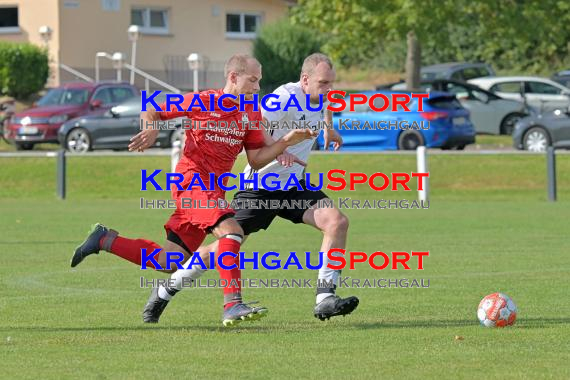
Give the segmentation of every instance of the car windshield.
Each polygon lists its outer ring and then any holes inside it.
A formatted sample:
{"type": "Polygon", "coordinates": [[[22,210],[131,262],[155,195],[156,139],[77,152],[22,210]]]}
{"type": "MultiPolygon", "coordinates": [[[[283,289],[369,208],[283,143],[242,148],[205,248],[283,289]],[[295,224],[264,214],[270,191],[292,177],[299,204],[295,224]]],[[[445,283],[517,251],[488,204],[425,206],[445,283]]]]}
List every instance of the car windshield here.
{"type": "Polygon", "coordinates": [[[87,102],[89,93],[87,89],[63,89],[59,88],[50,90],[37,102],[38,106],[63,105],[81,105],[87,102]]]}

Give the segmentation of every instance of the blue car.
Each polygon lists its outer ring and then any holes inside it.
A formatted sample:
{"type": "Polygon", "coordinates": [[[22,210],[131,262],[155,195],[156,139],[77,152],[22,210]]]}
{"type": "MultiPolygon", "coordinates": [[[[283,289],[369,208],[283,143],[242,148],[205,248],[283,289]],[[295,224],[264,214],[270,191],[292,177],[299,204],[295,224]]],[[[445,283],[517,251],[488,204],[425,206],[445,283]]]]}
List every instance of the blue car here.
{"type": "MultiPolygon", "coordinates": [[[[429,98],[423,100],[423,111],[418,113],[418,99],[414,98],[407,106],[411,112],[404,111],[400,105],[397,111],[390,111],[391,104],[387,111],[379,112],[373,111],[368,104],[355,105],[354,111],[344,111],[333,115],[334,128],[339,132],[344,141],[343,150],[358,151],[385,150],[414,150],[419,146],[424,145],[429,148],[454,149],[462,150],[467,145],[475,142],[475,129],[469,117],[469,111],[463,107],[453,94],[436,91],[429,93],[429,98]]],[[[378,93],[386,95],[390,99],[393,94],[411,94],[410,92],[394,91],[369,91],[361,93],[369,98],[373,95],[378,93]]],[[[320,150],[324,149],[324,140],[321,133],[315,148],[320,150]]],[[[381,109],[384,104],[383,98],[374,98],[374,106],[381,109]]]]}

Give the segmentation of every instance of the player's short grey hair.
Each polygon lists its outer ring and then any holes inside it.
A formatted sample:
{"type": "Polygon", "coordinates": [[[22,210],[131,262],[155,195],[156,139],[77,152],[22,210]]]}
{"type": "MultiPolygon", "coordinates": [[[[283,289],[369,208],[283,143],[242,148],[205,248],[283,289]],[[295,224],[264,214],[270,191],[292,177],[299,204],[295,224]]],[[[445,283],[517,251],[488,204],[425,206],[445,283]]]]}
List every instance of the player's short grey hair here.
{"type": "Polygon", "coordinates": [[[246,71],[247,65],[249,60],[254,60],[257,64],[257,65],[261,66],[257,59],[247,54],[235,54],[229,58],[225,65],[224,70],[224,77],[227,78],[230,72],[235,72],[241,74],[246,71]]]}
{"type": "Polygon", "coordinates": [[[320,53],[314,53],[305,58],[302,66],[301,73],[303,74],[312,75],[315,69],[319,64],[323,62],[327,63],[330,69],[334,69],[332,62],[328,56],[324,54],[320,53]]]}

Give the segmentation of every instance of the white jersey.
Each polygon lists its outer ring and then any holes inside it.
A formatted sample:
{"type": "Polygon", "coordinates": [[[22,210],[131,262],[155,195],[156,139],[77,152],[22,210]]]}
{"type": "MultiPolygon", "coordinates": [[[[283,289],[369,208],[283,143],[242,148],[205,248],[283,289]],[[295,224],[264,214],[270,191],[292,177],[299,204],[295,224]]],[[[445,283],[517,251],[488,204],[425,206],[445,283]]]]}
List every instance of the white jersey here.
{"type": "MultiPolygon", "coordinates": [[[[278,140],[297,126],[292,125],[293,120],[297,123],[304,121],[306,126],[310,126],[314,128],[320,127],[322,130],[322,122],[324,119],[324,111],[328,104],[325,97],[324,103],[320,111],[307,111],[306,96],[302,90],[300,82],[284,84],[277,88],[274,92],[279,98],[268,102],[268,106],[272,106],[273,102],[280,102],[280,109],[276,111],[268,111],[262,108],[262,116],[271,123],[280,123],[272,128],[268,132],[274,140],[278,140]],[[300,111],[296,106],[289,107],[287,111],[282,110],[289,100],[291,94],[295,95],[300,107],[304,111],[300,111]]],[[[259,189],[262,189],[261,182],[261,178],[268,173],[275,173],[279,175],[279,178],[269,177],[270,182],[280,180],[283,187],[292,173],[300,180],[303,179],[304,167],[296,163],[289,167],[284,167],[275,160],[261,169],[256,171],[248,165],[243,170],[245,178],[252,179],[254,173],[258,173],[258,179],[259,189]]],[[[306,163],[317,136],[310,139],[305,140],[291,147],[287,148],[287,151],[306,163]]],[[[251,189],[253,185],[247,184],[246,188],[251,189]]],[[[311,108],[316,108],[317,104],[312,104],[311,108]]]]}

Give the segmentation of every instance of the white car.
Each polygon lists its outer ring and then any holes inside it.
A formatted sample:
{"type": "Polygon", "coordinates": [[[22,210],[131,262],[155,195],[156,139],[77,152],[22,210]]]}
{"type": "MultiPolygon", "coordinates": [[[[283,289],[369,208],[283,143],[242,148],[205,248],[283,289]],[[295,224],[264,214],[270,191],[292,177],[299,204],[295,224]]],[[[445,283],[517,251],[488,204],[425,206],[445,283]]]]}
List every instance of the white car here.
{"type": "Polygon", "coordinates": [[[504,77],[490,77],[471,79],[469,82],[494,93],[502,97],[502,98],[523,101],[525,97],[528,104],[539,110],[545,111],[557,109],[567,109],[570,105],[570,89],[554,81],[544,78],[528,76],[506,76],[504,77]]]}

